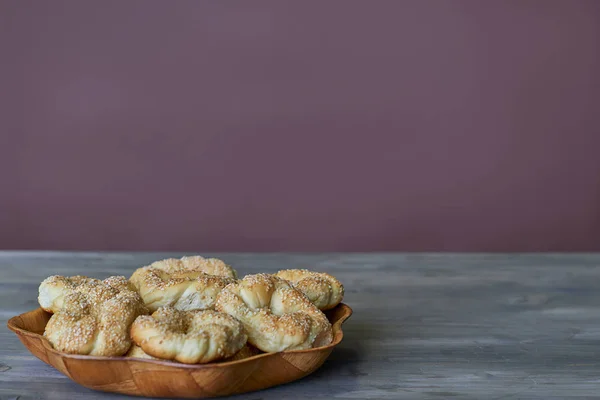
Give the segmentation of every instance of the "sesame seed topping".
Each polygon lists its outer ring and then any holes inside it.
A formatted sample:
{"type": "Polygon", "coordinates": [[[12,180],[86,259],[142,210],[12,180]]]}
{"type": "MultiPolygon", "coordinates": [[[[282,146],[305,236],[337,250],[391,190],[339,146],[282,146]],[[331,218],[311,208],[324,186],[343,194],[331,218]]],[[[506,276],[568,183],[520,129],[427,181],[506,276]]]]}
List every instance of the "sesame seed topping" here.
{"type": "Polygon", "coordinates": [[[53,314],[46,326],[44,335],[57,350],[69,353],[111,356],[121,355],[128,351],[131,344],[129,336],[129,328],[137,316],[148,312],[140,296],[129,288],[127,278],[120,276],[110,277],[103,281],[79,276],[73,277],[60,277],[56,276],[45,280],[40,286],[40,297],[46,296],[51,298],[40,298],[40,303],[49,304],[53,314]],[[51,287],[50,291],[47,286],[51,287]]]}

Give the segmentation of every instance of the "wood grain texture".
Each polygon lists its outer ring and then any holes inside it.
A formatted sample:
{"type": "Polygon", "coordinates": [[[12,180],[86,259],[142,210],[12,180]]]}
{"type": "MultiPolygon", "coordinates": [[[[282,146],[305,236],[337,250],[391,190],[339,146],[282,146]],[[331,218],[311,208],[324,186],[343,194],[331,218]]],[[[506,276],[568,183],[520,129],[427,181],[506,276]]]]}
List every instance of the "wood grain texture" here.
{"type": "MultiPolygon", "coordinates": [[[[310,268],[331,273],[340,279],[346,287],[345,302],[355,311],[344,327],[344,339],[321,368],[302,380],[262,391],[232,397],[236,399],[325,398],[355,399],[362,398],[394,399],[439,398],[468,399],[493,398],[591,398],[600,395],[600,254],[464,255],[460,254],[210,254],[199,253],[223,258],[242,274],[275,271],[282,268],[310,268]]],[[[5,324],[8,318],[37,307],[36,299],[38,283],[50,274],[70,275],[80,273],[99,278],[116,274],[128,275],[136,268],[150,261],[183,254],[149,253],[124,254],[29,252],[0,252],[0,323],[0,399],[18,398],[77,399],[123,399],[129,397],[92,391],[76,384],[30,354],[5,324]]]]}

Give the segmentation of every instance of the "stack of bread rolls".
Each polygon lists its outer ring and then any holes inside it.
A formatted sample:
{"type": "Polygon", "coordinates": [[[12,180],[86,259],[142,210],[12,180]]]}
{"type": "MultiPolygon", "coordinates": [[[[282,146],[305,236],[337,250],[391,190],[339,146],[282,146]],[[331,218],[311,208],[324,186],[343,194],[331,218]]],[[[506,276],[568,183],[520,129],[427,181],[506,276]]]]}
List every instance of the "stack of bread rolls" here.
{"type": "Polygon", "coordinates": [[[200,364],[238,360],[261,353],[314,348],[330,344],[333,338],[331,325],[323,311],[331,309],[338,305],[344,297],[344,286],[331,274],[300,269],[285,269],[273,274],[259,273],[240,277],[232,267],[219,259],[190,256],[178,259],[172,258],[158,261],[139,268],[128,279],[124,276],[112,276],[103,280],[80,276],[50,276],[40,284],[38,300],[40,306],[52,315],[46,326],[44,335],[56,350],[72,354],[166,360],[188,364],[200,364]]]}

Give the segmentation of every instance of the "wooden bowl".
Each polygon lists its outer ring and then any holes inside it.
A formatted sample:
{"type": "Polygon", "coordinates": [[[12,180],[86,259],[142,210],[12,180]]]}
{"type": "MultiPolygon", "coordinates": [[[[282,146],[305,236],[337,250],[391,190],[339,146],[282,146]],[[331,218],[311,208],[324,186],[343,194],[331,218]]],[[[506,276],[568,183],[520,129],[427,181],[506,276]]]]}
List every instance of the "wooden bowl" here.
{"type": "Polygon", "coordinates": [[[7,324],[31,353],[41,360],[57,369],[69,378],[83,386],[94,390],[140,396],[153,397],[204,398],[231,395],[260,390],[297,380],[310,374],[319,368],[343,338],[342,323],[352,315],[352,308],[342,303],[335,308],[325,312],[333,326],[334,340],[330,345],[306,350],[298,350],[275,353],[264,353],[240,360],[217,363],[190,365],[175,362],[125,357],[108,357],[73,355],[56,351],[42,335],[51,315],[40,308],[11,318],[7,324]]]}

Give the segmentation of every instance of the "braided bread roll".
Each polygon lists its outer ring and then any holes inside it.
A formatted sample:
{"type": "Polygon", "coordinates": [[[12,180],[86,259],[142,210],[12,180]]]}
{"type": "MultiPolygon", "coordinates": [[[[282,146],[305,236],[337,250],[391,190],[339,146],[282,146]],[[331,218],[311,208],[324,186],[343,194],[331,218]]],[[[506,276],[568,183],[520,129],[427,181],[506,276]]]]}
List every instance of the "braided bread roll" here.
{"type": "MultiPolygon", "coordinates": [[[[260,351],[254,347],[246,344],[237,352],[233,356],[219,360],[215,362],[225,362],[241,360],[247,358],[251,357],[255,355],[260,354],[260,351]]],[[[160,360],[160,358],[155,357],[148,354],[144,352],[140,346],[133,344],[125,356],[132,358],[138,358],[145,359],[160,360]]]]}
{"type": "Polygon", "coordinates": [[[84,283],[99,281],[100,280],[79,275],[68,277],[55,275],[46,278],[41,283],[38,290],[38,302],[41,308],[50,313],[54,313],[60,310],[63,306],[65,296],[73,292],[75,288],[84,283]]]}
{"type": "Polygon", "coordinates": [[[44,335],[55,349],[66,353],[99,356],[119,356],[125,354],[131,346],[129,331],[131,324],[139,315],[149,313],[139,294],[129,288],[126,277],[112,277],[105,280],[58,277],[49,277],[40,287],[40,305],[53,313],[45,328],[44,335]]]}
{"type": "Polygon", "coordinates": [[[320,310],[328,310],[333,308],[339,304],[342,300],[344,295],[344,288],[340,281],[330,274],[320,272],[316,272],[305,269],[288,269],[279,271],[274,275],[289,281],[295,287],[305,294],[320,310]]]}
{"type": "Polygon", "coordinates": [[[293,287],[288,281],[272,275],[263,273],[252,275],[248,275],[241,280],[227,285],[218,295],[215,309],[227,313],[242,322],[248,334],[248,342],[259,349],[266,352],[275,352],[324,346],[332,342],[332,327],[325,314],[316,307],[304,294],[293,287]]]}
{"type": "Polygon", "coordinates": [[[203,310],[181,311],[171,307],[161,307],[150,316],[141,316],[137,318],[131,327],[131,336],[136,345],[140,347],[144,353],[157,358],[177,361],[188,364],[207,363],[212,361],[231,357],[243,348],[247,340],[247,336],[241,323],[229,315],[212,310],[203,310]]]}
{"type": "Polygon", "coordinates": [[[148,266],[137,269],[129,279],[131,283],[140,294],[148,309],[153,312],[162,307],[173,307],[180,310],[213,309],[217,294],[228,284],[234,281],[237,275],[235,271],[219,259],[206,259],[200,256],[195,256],[178,259],[168,259],[155,262],[148,266]]]}
{"type": "Polygon", "coordinates": [[[185,256],[179,259],[174,258],[170,258],[154,262],[147,266],[140,268],[134,272],[130,280],[135,280],[135,276],[148,269],[157,269],[168,273],[172,273],[178,271],[196,271],[203,272],[210,275],[220,276],[230,278],[237,278],[237,273],[233,268],[222,261],[222,260],[214,258],[207,258],[197,255],[195,256],[185,256]]]}

